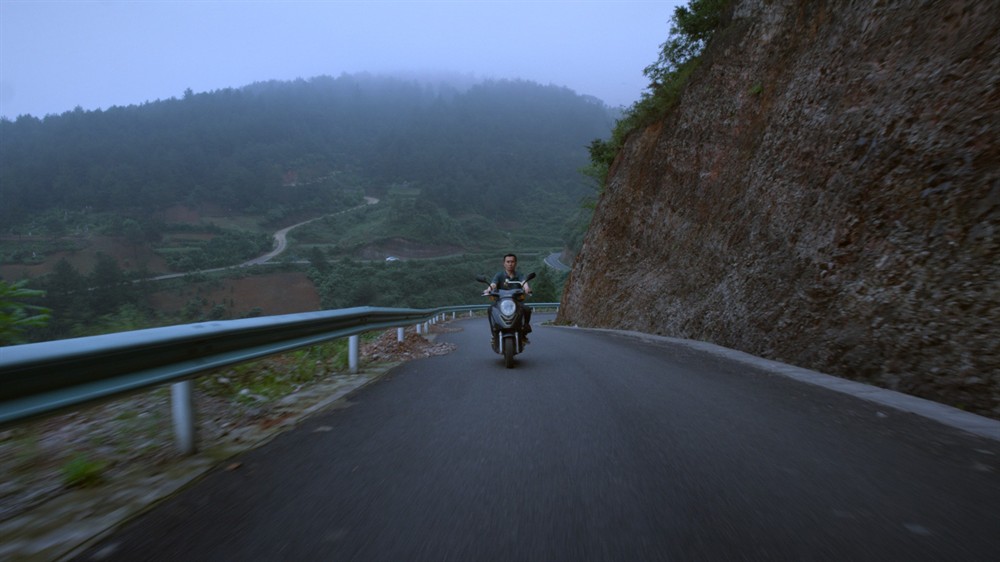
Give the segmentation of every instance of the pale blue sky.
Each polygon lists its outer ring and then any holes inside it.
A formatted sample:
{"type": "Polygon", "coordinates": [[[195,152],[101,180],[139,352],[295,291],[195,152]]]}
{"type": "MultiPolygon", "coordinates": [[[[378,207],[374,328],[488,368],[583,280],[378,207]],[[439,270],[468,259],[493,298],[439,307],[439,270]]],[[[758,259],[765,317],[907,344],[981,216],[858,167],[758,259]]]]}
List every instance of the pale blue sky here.
{"type": "Polygon", "coordinates": [[[283,80],[344,73],[447,72],[482,78],[517,78],[569,87],[581,94],[593,95],[613,106],[632,104],[648,84],[641,70],[656,60],[659,48],[667,36],[675,6],[687,4],[687,0],[657,1],[538,0],[497,2],[451,1],[252,1],[246,0],[212,1],[180,0],[126,1],[0,0],[0,116],[59,114],[79,106],[87,110],[179,97],[187,87],[198,93],[272,79],[283,80]]]}

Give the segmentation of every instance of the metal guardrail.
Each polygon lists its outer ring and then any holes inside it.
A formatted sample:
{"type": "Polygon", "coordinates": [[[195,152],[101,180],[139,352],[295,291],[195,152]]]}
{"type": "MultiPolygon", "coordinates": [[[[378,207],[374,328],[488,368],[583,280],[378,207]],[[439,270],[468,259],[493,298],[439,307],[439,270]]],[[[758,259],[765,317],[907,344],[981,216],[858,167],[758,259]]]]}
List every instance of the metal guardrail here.
{"type": "MultiPolygon", "coordinates": [[[[188,381],[188,386],[174,388],[174,417],[182,450],[193,451],[193,445],[180,433],[193,434],[192,420],[178,420],[178,416],[191,418],[190,408],[177,408],[176,402],[190,401],[189,379],[204,371],[346,337],[351,337],[350,362],[354,371],[357,364],[357,335],[374,330],[423,325],[443,314],[487,309],[488,304],[421,309],[401,309],[365,307],[235,320],[206,322],[4,347],[0,348],[0,428],[36,417],[160,385],[188,381]]],[[[529,303],[534,308],[558,308],[559,303],[529,303]]]]}

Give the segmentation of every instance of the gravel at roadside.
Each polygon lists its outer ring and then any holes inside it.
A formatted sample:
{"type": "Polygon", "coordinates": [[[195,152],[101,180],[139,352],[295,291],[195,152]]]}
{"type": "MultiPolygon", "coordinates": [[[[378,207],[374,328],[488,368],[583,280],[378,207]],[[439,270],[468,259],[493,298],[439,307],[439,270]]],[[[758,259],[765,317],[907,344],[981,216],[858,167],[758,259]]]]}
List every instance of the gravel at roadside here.
{"type": "MultiPolygon", "coordinates": [[[[0,432],[0,553],[2,560],[59,560],[191,482],[216,465],[237,471],[239,465],[228,460],[240,452],[259,446],[312,413],[333,406],[347,394],[379,377],[399,362],[451,352],[453,344],[434,344],[434,333],[452,330],[445,324],[435,324],[427,338],[408,330],[402,343],[393,329],[378,338],[362,345],[362,369],[356,374],[340,372],[319,365],[321,375],[284,396],[271,399],[245,392],[236,400],[196,390],[195,402],[198,424],[198,453],[184,458],[176,452],[170,415],[169,388],[162,387],[76,411],[35,421],[0,432]]],[[[224,376],[213,372],[213,383],[228,382],[224,376]]]]}

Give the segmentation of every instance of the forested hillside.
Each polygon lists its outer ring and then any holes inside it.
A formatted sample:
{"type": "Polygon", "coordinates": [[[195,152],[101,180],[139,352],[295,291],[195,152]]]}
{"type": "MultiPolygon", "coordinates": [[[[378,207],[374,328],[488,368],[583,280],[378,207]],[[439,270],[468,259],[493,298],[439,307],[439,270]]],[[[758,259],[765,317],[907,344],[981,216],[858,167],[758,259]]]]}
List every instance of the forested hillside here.
{"type": "Polygon", "coordinates": [[[208,202],[246,213],[278,205],[314,206],[327,192],[279,189],[336,174],[365,189],[376,193],[397,182],[420,187],[424,199],[452,212],[490,213],[496,198],[506,194],[529,196],[542,192],[559,194],[559,201],[573,203],[586,192],[586,182],[576,171],[587,162],[586,143],[607,133],[613,120],[604,104],[562,88],[515,81],[485,82],[465,91],[384,77],[342,75],[289,82],[269,82],[197,95],[187,90],[182,98],[98,111],[78,110],[40,119],[29,116],[0,121],[0,183],[4,187],[0,221],[9,228],[46,209],[153,210],[177,203],[208,202]]]}
{"type": "MultiPolygon", "coordinates": [[[[580,239],[589,214],[580,204],[596,187],[580,170],[588,165],[588,143],[610,132],[614,113],[601,102],[563,88],[519,81],[489,81],[461,88],[364,74],[283,82],[270,82],[131,106],[0,121],[0,283],[20,282],[32,305],[51,308],[51,320],[24,333],[22,339],[41,340],[183,322],[363,305],[431,306],[463,302],[476,295],[472,276],[492,271],[507,250],[523,254],[525,267],[542,267],[540,258],[580,239]],[[269,251],[276,230],[324,216],[291,232],[278,268],[239,268],[205,277],[202,270],[235,266],[269,251]],[[135,283],[168,273],[188,273],[182,280],[135,283]],[[418,261],[385,268],[388,254],[418,261]],[[299,286],[294,295],[275,288],[299,286]]],[[[545,298],[555,300],[563,278],[556,275],[545,298]]]]}

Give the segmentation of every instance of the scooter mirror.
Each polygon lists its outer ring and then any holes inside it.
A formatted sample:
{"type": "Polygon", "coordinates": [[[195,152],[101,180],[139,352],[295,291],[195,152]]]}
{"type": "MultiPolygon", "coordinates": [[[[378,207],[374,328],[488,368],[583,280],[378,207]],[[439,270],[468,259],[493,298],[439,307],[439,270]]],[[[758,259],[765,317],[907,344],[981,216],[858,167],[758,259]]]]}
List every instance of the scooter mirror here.
{"type": "Polygon", "coordinates": [[[536,276],[537,275],[533,272],[529,274],[528,275],[525,280],[525,281],[529,281],[535,278],[536,276]]]}
{"type": "Polygon", "coordinates": [[[483,275],[479,275],[476,277],[476,281],[483,283],[487,283],[488,282],[487,278],[483,275]]]}

